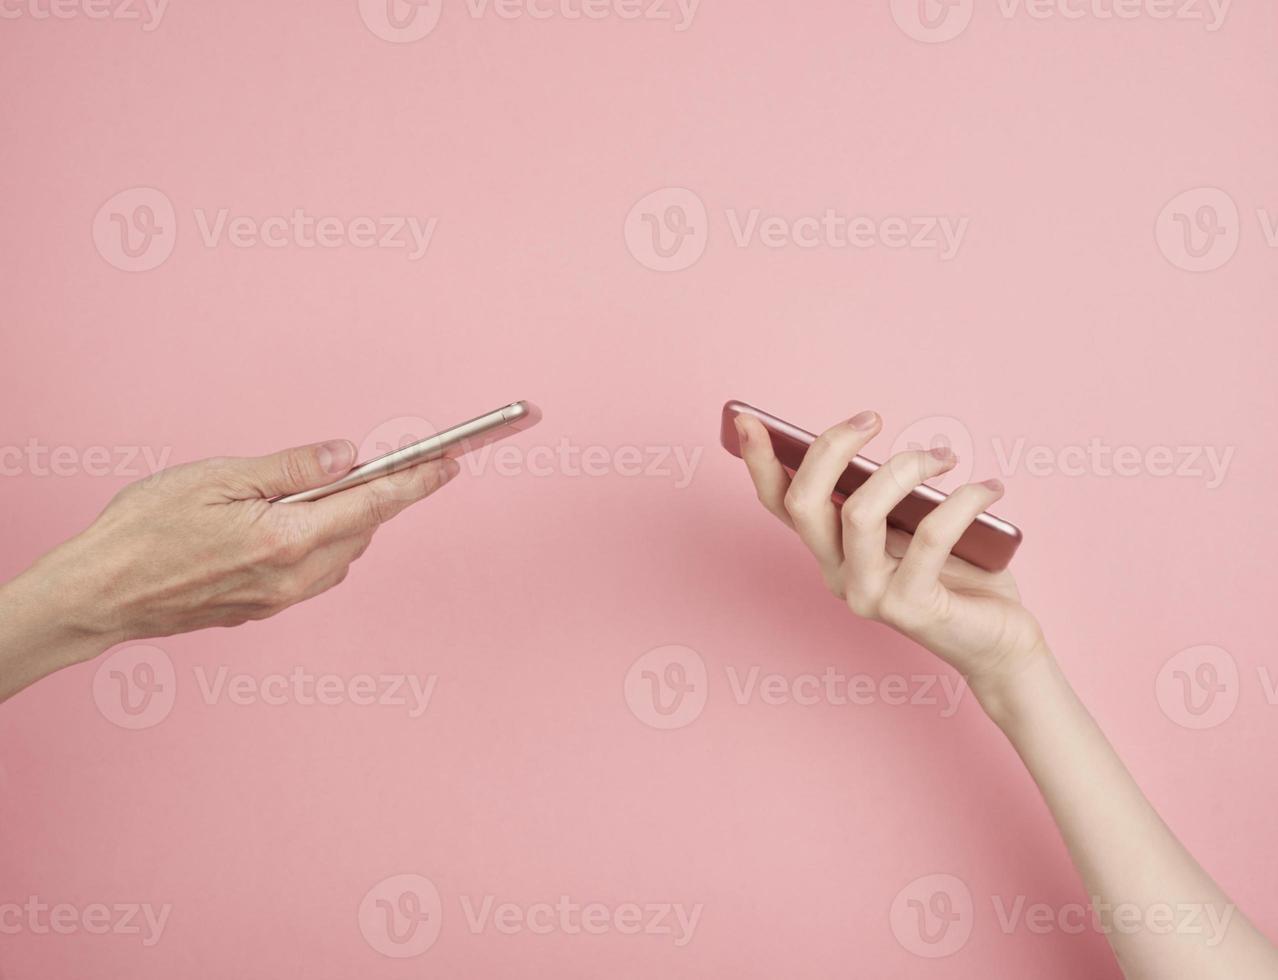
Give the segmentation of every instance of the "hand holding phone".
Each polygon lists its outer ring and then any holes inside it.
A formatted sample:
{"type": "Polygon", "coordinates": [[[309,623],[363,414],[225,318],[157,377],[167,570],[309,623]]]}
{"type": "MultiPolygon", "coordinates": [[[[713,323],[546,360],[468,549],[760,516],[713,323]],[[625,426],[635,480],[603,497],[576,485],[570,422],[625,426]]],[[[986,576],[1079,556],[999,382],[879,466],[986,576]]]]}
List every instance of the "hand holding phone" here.
{"type": "MultiPolygon", "coordinates": [[[[788,422],[740,401],[728,401],[723,408],[721,424],[721,442],[725,449],[739,458],[742,454],[735,422],[738,415],[747,414],[759,420],[768,433],[777,459],[792,473],[798,470],[816,436],[788,422]]],[[[1020,530],[1008,522],[987,513],[981,513],[952,548],[953,555],[987,571],[998,571],[1007,567],[1023,539],[1020,530]]],[[[888,525],[912,535],[922,520],[947,499],[947,494],[922,484],[913,489],[892,509],[887,519],[888,525]]],[[[857,454],[849,463],[835,484],[833,497],[840,504],[854,493],[879,468],[879,464],[857,454]]]]}
{"type": "Polygon", "coordinates": [[[998,480],[965,484],[946,496],[924,485],[955,466],[957,458],[945,449],[900,452],[879,466],[857,456],[882,429],[882,420],[875,412],[864,411],[824,431],[819,438],[739,402],[729,402],[724,411],[724,445],[744,458],[759,499],[767,509],[796,533],[816,559],[827,587],[855,614],[884,623],[916,641],[959,670],[976,692],[997,690],[1031,663],[1048,655],[1038,623],[1022,603],[1010,571],[988,570],[958,556],[960,542],[969,540],[968,554],[994,567],[1005,563],[1020,532],[984,512],[1004,493],[998,480]],[[998,524],[982,524],[984,537],[967,538],[983,517],[998,524]],[[919,508],[897,517],[901,503],[912,498],[919,508]],[[838,486],[851,491],[840,507],[838,486]],[[895,525],[911,523],[913,534],[895,525]]]}

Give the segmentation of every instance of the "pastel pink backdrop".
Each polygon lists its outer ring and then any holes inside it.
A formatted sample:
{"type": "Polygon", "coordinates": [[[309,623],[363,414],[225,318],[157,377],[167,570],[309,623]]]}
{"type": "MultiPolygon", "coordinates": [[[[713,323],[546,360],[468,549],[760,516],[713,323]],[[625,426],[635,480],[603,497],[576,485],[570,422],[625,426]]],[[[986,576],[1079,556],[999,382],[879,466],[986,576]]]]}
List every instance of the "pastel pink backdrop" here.
{"type": "MultiPolygon", "coordinates": [[[[429,38],[390,44],[366,28],[357,3],[176,2],[154,32],[124,21],[15,19],[1,23],[0,252],[5,275],[3,445],[171,447],[175,462],[365,433],[401,415],[445,424],[519,397],[538,401],[547,419],[522,445],[705,448],[694,478],[470,473],[384,530],[343,588],[267,623],[158,641],[178,669],[177,703],[163,723],[137,732],[114,726],[93,704],[94,663],[53,676],[0,708],[0,902],[172,904],[162,941],[149,949],[132,935],[0,935],[4,980],[131,977],[734,976],[1118,977],[1102,936],[999,930],[992,897],[1060,907],[1086,898],[1034,788],[1003,741],[970,701],[948,720],[933,706],[737,703],[725,673],[935,673],[928,653],[852,616],[823,591],[811,560],[756,504],[739,464],[716,448],[719,404],[740,397],[814,428],[873,406],[892,435],[925,416],[959,419],[975,440],[974,478],[1001,474],[992,444],[1237,447],[1226,479],[1003,474],[1010,489],[999,511],[1027,532],[1015,571],[1067,670],[1168,822],[1239,903],[1277,933],[1274,716],[1256,671],[1272,662],[1274,260],[1254,213],[1274,201],[1277,9],[1238,2],[1219,32],[1182,21],[1006,18],[985,2],[953,42],[920,44],[895,24],[889,3],[703,2],[687,31],[668,21],[475,18],[451,3],[429,38]],[[737,248],[725,213],[966,216],[970,227],[955,259],[916,249],[737,248]],[[205,247],[192,213],[224,208],[236,215],[436,216],[438,229],[421,261],[394,250],[205,247]],[[438,690],[422,718],[391,707],[206,704],[191,673],[437,674],[438,690]],[[471,932],[458,900],[703,904],[694,937],[471,932]],[[1160,253],[1154,227],[1169,200],[1200,185],[1225,189],[1243,212],[1238,253],[1218,271],[1188,273],[1160,253]],[[94,250],[93,217],[114,194],[140,185],[161,190],[177,209],[177,247],[154,271],[121,272],[94,250]],[[1228,649],[1243,677],[1237,710],[1215,729],[1188,730],[1160,710],[1154,683],[1168,657],[1199,643],[1228,649]],[[637,200],[667,186],[691,189],[710,211],[706,254],[682,272],[652,272],[628,251],[624,221],[637,200]],[[358,909],[370,887],[395,874],[426,875],[443,896],[441,935],[420,958],[385,958],[362,937],[358,909]],[[706,710],[684,729],[658,731],[629,709],[622,686],[637,657],[671,643],[697,651],[710,673],[706,710]],[[932,873],[957,875],[975,898],[972,938],[952,957],[919,959],[894,935],[888,912],[902,887],[932,873]]],[[[1,483],[5,576],[85,525],[128,477],[18,473],[1,483]]]]}

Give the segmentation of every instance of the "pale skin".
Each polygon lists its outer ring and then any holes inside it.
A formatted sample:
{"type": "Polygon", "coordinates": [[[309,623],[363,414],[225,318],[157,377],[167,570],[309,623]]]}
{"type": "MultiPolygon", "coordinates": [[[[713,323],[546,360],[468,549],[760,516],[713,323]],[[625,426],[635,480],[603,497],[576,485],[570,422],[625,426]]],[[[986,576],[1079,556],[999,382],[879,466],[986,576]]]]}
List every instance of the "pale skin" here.
{"type": "Polygon", "coordinates": [[[90,660],[116,644],[265,619],[341,584],[353,562],[363,555],[378,528],[410,505],[434,493],[460,471],[455,460],[433,461],[311,503],[272,504],[275,497],[326,485],[347,472],[355,463],[356,448],[347,440],[333,440],[257,458],[210,459],[165,470],[123,489],[85,531],[47,554],[26,571],[0,588],[0,702],[57,669],[90,660]]]}
{"type": "Polygon", "coordinates": [[[1134,927],[1115,919],[1106,934],[1127,980],[1256,980],[1278,976],[1278,951],[1235,906],[1160,819],[1061,672],[1033,615],[1023,606],[1011,572],[989,573],[952,556],[949,552],[974,519],[1003,496],[1003,486],[996,480],[961,486],[926,518],[912,538],[887,526],[888,513],[915,487],[950,471],[958,460],[946,449],[894,455],[840,507],[831,499],[839,475],[883,427],[878,414],[863,412],[821,434],[793,476],[776,459],[766,430],[756,418],[739,416],[736,424],[745,461],[762,505],[797,534],[816,558],[827,587],[857,615],[884,623],[921,644],[963,675],[981,707],[1011,742],[1037,784],[1093,902],[1141,913],[1134,927]],[[1196,908],[1198,929],[1188,923],[1183,906],[1196,908]],[[1204,922],[1228,923],[1214,932],[1204,922]]]}

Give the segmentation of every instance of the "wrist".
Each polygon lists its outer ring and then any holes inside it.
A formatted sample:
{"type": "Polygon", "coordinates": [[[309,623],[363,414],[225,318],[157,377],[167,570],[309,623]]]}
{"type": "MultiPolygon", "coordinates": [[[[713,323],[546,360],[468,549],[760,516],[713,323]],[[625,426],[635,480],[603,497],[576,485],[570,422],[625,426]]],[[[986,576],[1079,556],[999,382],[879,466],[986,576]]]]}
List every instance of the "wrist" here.
{"type": "Polygon", "coordinates": [[[30,639],[57,661],[55,669],[91,659],[125,639],[118,627],[117,619],[101,581],[102,577],[92,565],[80,538],[74,538],[45,555],[30,568],[3,587],[6,593],[6,608],[12,608],[30,639]]]}
{"type": "Polygon", "coordinates": [[[1069,695],[1071,689],[1051,651],[1045,644],[1039,644],[1027,653],[991,672],[968,678],[968,686],[989,718],[1008,734],[1032,721],[1047,706],[1069,695]]]}

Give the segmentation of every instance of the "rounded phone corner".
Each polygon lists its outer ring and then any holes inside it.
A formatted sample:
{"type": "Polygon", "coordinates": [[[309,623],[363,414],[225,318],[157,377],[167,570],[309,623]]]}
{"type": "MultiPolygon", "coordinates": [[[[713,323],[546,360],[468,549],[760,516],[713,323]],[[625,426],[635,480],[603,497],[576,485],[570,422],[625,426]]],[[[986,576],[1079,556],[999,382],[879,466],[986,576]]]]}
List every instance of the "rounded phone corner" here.
{"type": "Polygon", "coordinates": [[[505,421],[521,430],[529,428],[539,423],[543,418],[542,410],[536,405],[524,399],[511,404],[502,412],[505,421]]]}
{"type": "Polygon", "coordinates": [[[721,415],[720,442],[724,449],[734,456],[741,457],[741,452],[739,436],[735,423],[736,417],[749,409],[744,403],[734,400],[730,400],[724,403],[721,415]]]}

